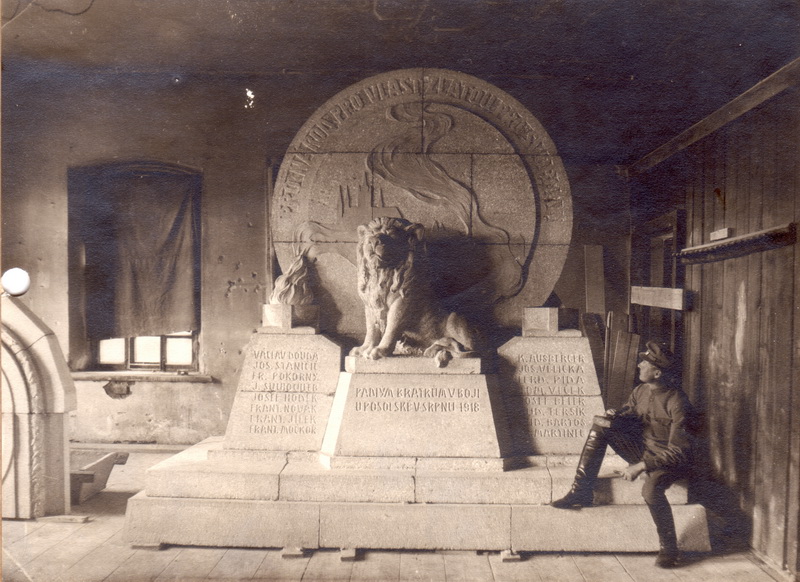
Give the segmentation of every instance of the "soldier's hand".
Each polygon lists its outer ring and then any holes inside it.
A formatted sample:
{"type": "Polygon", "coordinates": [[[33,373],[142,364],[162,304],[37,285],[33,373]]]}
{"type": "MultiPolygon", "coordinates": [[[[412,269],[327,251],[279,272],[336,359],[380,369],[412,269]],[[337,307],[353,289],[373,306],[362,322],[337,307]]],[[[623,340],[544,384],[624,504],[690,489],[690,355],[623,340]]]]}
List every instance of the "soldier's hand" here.
{"type": "Polygon", "coordinates": [[[640,462],[635,464],[631,464],[622,471],[622,478],[628,481],[633,481],[637,479],[640,474],[644,472],[646,468],[644,462],[640,462]]]}

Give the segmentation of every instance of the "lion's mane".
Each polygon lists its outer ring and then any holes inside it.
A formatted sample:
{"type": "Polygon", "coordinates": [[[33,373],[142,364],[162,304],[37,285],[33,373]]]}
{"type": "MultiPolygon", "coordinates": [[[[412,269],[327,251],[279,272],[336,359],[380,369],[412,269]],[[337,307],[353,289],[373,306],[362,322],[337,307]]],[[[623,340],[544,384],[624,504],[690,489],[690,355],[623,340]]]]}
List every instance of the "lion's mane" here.
{"type": "Polygon", "coordinates": [[[417,249],[421,243],[421,230],[419,226],[403,219],[382,217],[373,220],[366,225],[359,227],[359,240],[357,248],[358,290],[363,302],[371,309],[382,311],[397,297],[407,297],[421,281],[416,271],[421,267],[417,249]],[[379,245],[385,249],[383,255],[378,252],[379,245]]]}
{"type": "Polygon", "coordinates": [[[359,240],[357,248],[358,293],[364,304],[367,328],[364,344],[351,350],[351,355],[377,359],[391,355],[398,342],[402,342],[403,353],[418,353],[435,358],[438,366],[445,365],[451,357],[466,357],[475,351],[476,333],[462,316],[444,310],[434,292],[427,268],[423,243],[424,227],[401,218],[380,217],[358,228],[359,240]]]}

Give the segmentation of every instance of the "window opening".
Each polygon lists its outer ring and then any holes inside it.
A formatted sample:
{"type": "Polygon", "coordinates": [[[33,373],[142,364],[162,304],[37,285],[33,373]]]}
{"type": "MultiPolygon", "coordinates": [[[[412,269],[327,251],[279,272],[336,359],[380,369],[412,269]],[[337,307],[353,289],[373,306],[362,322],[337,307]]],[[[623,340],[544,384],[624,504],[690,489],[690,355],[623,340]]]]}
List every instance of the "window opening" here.
{"type": "Polygon", "coordinates": [[[75,323],[70,330],[70,363],[75,370],[96,369],[179,371],[198,370],[198,341],[200,326],[200,203],[201,183],[199,173],[174,166],[151,162],[136,162],[70,169],[69,181],[70,237],[70,312],[75,323]]]}

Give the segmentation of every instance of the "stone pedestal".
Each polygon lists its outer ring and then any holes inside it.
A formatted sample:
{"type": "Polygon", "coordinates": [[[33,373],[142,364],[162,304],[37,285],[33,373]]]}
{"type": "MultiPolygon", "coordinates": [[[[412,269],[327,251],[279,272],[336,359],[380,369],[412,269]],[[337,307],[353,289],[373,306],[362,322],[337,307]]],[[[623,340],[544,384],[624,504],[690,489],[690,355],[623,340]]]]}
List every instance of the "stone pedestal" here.
{"type": "Polygon", "coordinates": [[[461,464],[464,468],[490,464],[502,471],[502,455],[501,444],[507,441],[505,416],[491,376],[481,374],[481,360],[476,358],[454,359],[444,368],[437,367],[433,359],[420,357],[394,357],[375,361],[347,356],[345,363],[345,372],[341,374],[321,451],[323,464],[334,467],[338,458],[362,461],[366,464],[384,463],[389,459],[407,459],[422,458],[451,459],[450,467],[461,464]]]}
{"type": "MultiPolygon", "coordinates": [[[[659,542],[652,521],[639,495],[641,481],[630,483],[617,478],[600,478],[598,502],[611,501],[615,503],[576,511],[557,510],[547,505],[560,494],[575,465],[568,468],[564,457],[540,457],[541,465],[510,471],[449,471],[427,466],[419,460],[404,467],[386,469],[322,468],[315,458],[290,454],[260,462],[222,457],[222,438],[216,436],[149,469],[144,490],[129,500],[125,528],[126,539],[134,545],[155,546],[162,544],[205,545],[231,547],[371,548],[540,551],[657,551],[659,542]]],[[[686,503],[686,484],[677,482],[669,491],[681,548],[686,551],[710,551],[710,545],[704,507],[686,503]]],[[[618,458],[610,457],[601,475],[621,466],[618,458]]]]}
{"type": "Polygon", "coordinates": [[[315,305],[299,305],[299,306],[279,304],[264,304],[262,307],[262,324],[265,328],[277,331],[282,329],[285,334],[289,330],[301,328],[311,328],[317,333],[319,325],[319,307],[315,305]]]}
{"type": "MultiPolygon", "coordinates": [[[[182,544],[239,547],[349,548],[536,551],[657,551],[659,539],[640,494],[642,479],[632,484],[612,475],[626,464],[617,456],[607,455],[596,490],[596,507],[569,512],[548,507],[551,501],[565,493],[572,481],[583,434],[533,432],[548,419],[577,419],[586,424],[602,405],[585,338],[553,329],[551,335],[518,337],[501,349],[504,377],[483,373],[480,359],[456,359],[439,369],[431,358],[392,357],[377,361],[346,357],[345,372],[330,374],[326,339],[309,333],[257,334],[249,346],[227,435],[209,439],[149,469],[144,490],[128,501],[125,538],[134,545],[182,544]],[[260,396],[323,395],[334,400],[328,416],[319,410],[303,426],[315,426],[314,436],[275,430],[252,430],[256,426],[293,427],[292,420],[259,421],[260,396]],[[525,422],[516,426],[534,447],[517,449],[526,455],[524,468],[511,468],[502,391],[536,399],[524,410],[525,422]],[[284,389],[269,374],[303,361],[316,362],[324,378],[314,390],[284,389]],[[305,354],[314,337],[316,360],[305,354]],[[338,376],[334,398],[327,391],[338,376]],[[319,431],[327,419],[324,439],[319,431]]],[[[710,545],[704,508],[687,503],[686,483],[676,483],[669,491],[681,548],[688,551],[709,551],[710,545]]],[[[292,410],[275,410],[263,414],[300,414],[292,410]]],[[[561,424],[540,430],[574,430],[561,424]]],[[[532,321],[553,322],[549,316],[532,321]]]]}
{"type": "Polygon", "coordinates": [[[593,416],[604,413],[602,398],[588,341],[578,330],[559,330],[557,323],[557,309],[526,309],[523,320],[530,326],[523,329],[523,337],[514,338],[499,348],[499,375],[509,419],[514,455],[520,456],[580,453],[591,425],[593,416]]]}
{"type": "Polygon", "coordinates": [[[325,337],[315,333],[314,327],[289,327],[287,318],[285,327],[264,327],[254,334],[245,350],[245,357],[225,437],[225,448],[265,451],[318,451],[321,445],[341,365],[341,348],[325,337]]]}

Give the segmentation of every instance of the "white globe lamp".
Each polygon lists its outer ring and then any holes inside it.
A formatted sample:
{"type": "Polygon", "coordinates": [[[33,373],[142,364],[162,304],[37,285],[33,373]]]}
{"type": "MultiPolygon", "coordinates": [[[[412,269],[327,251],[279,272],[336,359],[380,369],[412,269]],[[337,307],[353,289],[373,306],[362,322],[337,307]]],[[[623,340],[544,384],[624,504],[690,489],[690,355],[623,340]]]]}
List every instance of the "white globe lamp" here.
{"type": "Polygon", "coordinates": [[[21,296],[29,290],[31,281],[29,274],[23,269],[14,267],[8,270],[4,273],[0,279],[4,292],[12,296],[21,296]]]}

